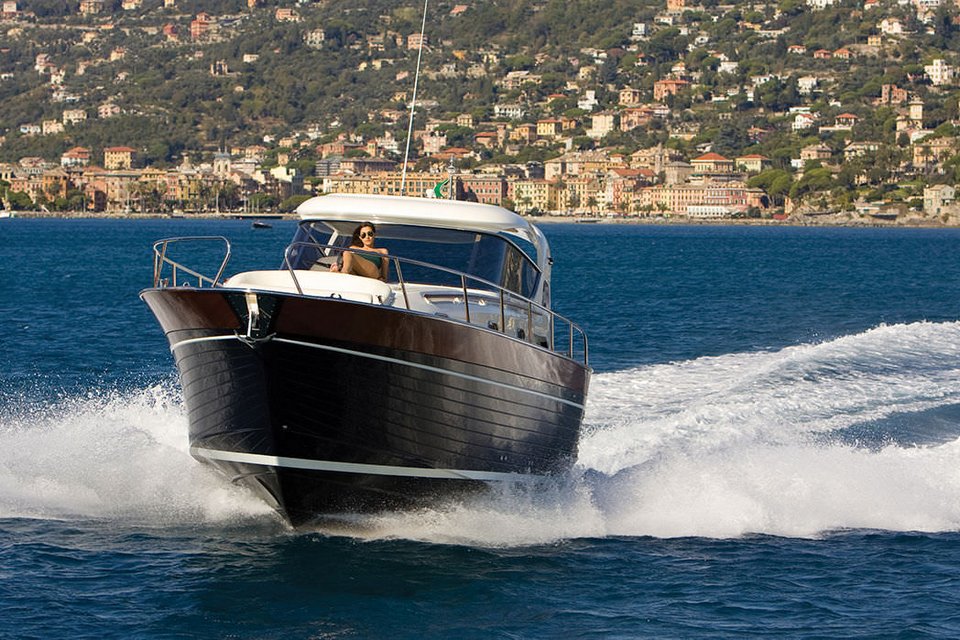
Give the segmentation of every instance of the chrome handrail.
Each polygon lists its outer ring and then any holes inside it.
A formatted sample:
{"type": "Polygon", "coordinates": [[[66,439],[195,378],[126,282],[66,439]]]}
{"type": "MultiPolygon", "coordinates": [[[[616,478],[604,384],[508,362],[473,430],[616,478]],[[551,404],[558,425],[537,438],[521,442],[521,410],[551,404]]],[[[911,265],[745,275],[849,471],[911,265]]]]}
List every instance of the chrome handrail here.
{"type": "Polygon", "coordinates": [[[222,236],[189,236],[160,239],[153,244],[153,287],[178,286],[178,273],[183,272],[197,279],[197,287],[202,289],[204,281],[208,282],[210,287],[219,286],[220,281],[231,255],[231,246],[229,240],[222,236]],[[219,268],[213,278],[200,273],[168,257],[167,252],[170,245],[182,242],[196,242],[198,241],[221,241],[224,245],[224,255],[219,268]],[[169,265],[171,269],[170,279],[164,280],[164,265],[169,265]]]}
{"type": "MultiPolygon", "coordinates": [[[[455,276],[460,282],[464,305],[466,323],[471,325],[470,302],[471,290],[467,282],[482,286],[472,289],[475,297],[482,292],[499,298],[499,322],[497,327],[489,326],[485,327],[506,334],[506,309],[521,310],[526,313],[526,328],[517,337],[538,346],[545,346],[555,353],[563,354],[572,359],[579,359],[575,353],[575,343],[578,336],[582,342],[582,361],[586,366],[589,361],[588,337],[581,327],[566,317],[518,293],[479,276],[419,260],[391,255],[385,255],[393,265],[406,309],[411,310],[410,300],[401,264],[413,265],[455,276]],[[547,345],[535,342],[534,329],[534,315],[543,316],[547,322],[547,345]],[[559,321],[561,331],[565,324],[568,330],[568,341],[565,350],[557,349],[556,330],[559,321]]],[[[190,236],[161,239],[153,244],[153,287],[191,286],[177,282],[179,274],[184,273],[197,278],[197,288],[203,288],[205,281],[212,287],[222,286],[221,279],[231,255],[231,244],[224,236],[190,236]],[[200,242],[221,241],[224,246],[224,256],[215,276],[211,278],[182,264],[168,256],[168,250],[172,244],[184,242],[200,242]],[[171,277],[164,279],[166,266],[170,267],[171,277]]],[[[362,253],[362,250],[312,242],[293,242],[285,249],[283,267],[288,270],[299,295],[304,295],[290,256],[292,250],[303,247],[320,250],[326,249],[325,255],[348,252],[362,253]]]]}
{"type": "MultiPolygon", "coordinates": [[[[509,306],[513,308],[526,308],[527,324],[524,340],[534,342],[534,314],[543,315],[548,321],[549,350],[559,353],[565,353],[571,360],[575,358],[575,343],[577,335],[583,342],[583,363],[588,364],[588,341],[585,331],[570,319],[516,292],[481,277],[454,269],[410,258],[387,255],[397,274],[397,281],[403,294],[404,306],[407,310],[411,309],[401,263],[413,265],[450,274],[460,279],[460,285],[464,298],[465,322],[470,324],[470,298],[468,280],[483,285],[485,289],[491,289],[490,293],[498,295],[500,303],[500,321],[497,330],[502,333],[506,333],[505,309],[509,306]],[[555,336],[556,324],[559,319],[561,327],[568,326],[568,346],[565,351],[557,350],[555,336]]],[[[341,253],[348,252],[362,254],[362,250],[327,244],[312,242],[293,242],[285,248],[283,265],[289,272],[299,295],[303,293],[290,254],[295,249],[305,247],[318,250],[329,250],[323,254],[329,256],[331,251],[341,253]]]]}

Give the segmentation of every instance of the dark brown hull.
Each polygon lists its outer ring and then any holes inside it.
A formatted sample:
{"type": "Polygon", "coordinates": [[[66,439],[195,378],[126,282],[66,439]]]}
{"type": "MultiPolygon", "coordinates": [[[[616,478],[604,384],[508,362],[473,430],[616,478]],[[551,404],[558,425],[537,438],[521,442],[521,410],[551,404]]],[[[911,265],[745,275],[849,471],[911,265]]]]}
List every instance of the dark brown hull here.
{"type": "Polygon", "coordinates": [[[565,471],[574,459],[590,370],[578,362],[500,333],[443,318],[386,307],[330,299],[266,293],[256,294],[261,317],[251,330],[244,292],[221,289],[150,289],[142,294],[166,333],[179,369],[189,416],[192,453],[259,492],[295,525],[324,514],[407,506],[499,481],[525,481],[565,471]]]}

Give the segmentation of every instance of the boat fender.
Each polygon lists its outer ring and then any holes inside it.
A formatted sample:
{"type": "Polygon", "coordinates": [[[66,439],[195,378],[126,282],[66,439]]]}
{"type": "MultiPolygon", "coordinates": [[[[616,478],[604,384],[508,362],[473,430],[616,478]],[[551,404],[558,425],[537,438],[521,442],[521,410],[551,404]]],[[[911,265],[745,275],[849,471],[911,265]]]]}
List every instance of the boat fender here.
{"type": "Polygon", "coordinates": [[[342,299],[343,297],[342,295],[336,292],[332,292],[329,297],[331,298],[338,299],[342,299]]]}

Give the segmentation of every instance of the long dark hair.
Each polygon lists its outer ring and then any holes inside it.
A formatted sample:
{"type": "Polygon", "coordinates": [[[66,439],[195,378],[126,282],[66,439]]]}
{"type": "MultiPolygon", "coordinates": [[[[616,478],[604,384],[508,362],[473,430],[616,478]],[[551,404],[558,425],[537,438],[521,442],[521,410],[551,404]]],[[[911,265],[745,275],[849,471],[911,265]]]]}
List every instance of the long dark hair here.
{"type": "Polygon", "coordinates": [[[360,236],[361,229],[369,227],[376,234],[376,228],[372,223],[368,222],[363,222],[358,226],[354,229],[352,236],[350,246],[363,246],[360,236]]]}

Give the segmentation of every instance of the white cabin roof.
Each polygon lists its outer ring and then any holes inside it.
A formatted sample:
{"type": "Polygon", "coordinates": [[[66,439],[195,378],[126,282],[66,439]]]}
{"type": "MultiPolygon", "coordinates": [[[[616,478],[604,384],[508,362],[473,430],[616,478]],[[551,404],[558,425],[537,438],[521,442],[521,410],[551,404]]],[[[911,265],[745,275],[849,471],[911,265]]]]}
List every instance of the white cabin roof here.
{"type": "Polygon", "coordinates": [[[375,224],[405,224],[445,228],[511,233],[531,237],[530,224],[520,216],[501,207],[470,202],[412,197],[370,195],[366,194],[333,194],[311,198],[298,207],[297,212],[302,220],[322,220],[369,221],[375,224]]]}
{"type": "Polygon", "coordinates": [[[549,280],[549,246],[542,232],[520,216],[502,207],[472,202],[398,196],[384,196],[365,194],[332,194],[310,198],[296,209],[301,220],[318,220],[360,222],[368,221],[374,224],[400,224],[504,234],[521,238],[535,247],[537,256],[531,256],[549,280]]]}

